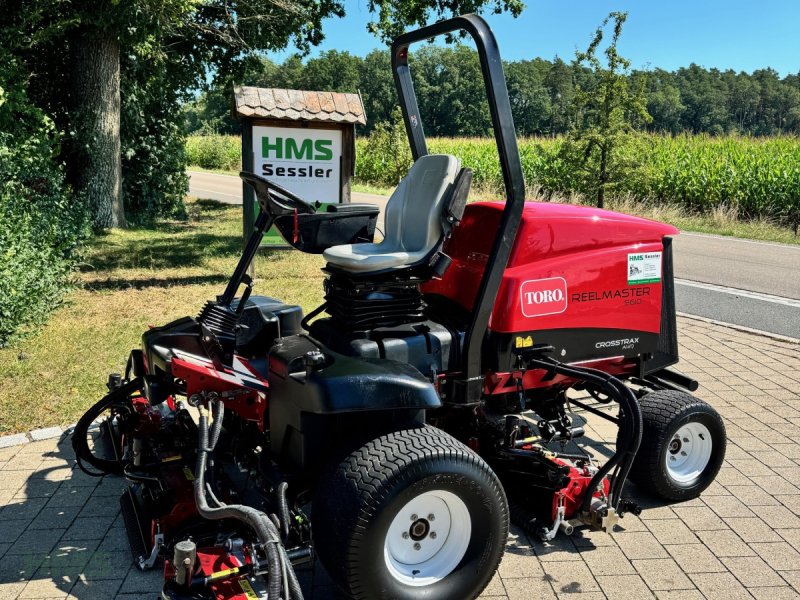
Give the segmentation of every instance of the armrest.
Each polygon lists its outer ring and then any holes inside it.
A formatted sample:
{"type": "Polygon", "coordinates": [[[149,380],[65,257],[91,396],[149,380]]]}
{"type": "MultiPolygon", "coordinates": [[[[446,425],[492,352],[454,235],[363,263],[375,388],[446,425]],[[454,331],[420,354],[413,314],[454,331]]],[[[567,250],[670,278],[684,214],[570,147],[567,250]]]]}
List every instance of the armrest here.
{"type": "Polygon", "coordinates": [[[366,203],[342,203],[340,204],[329,204],[327,207],[327,212],[332,213],[347,213],[356,212],[369,215],[375,214],[379,214],[380,210],[377,205],[366,203]]]}

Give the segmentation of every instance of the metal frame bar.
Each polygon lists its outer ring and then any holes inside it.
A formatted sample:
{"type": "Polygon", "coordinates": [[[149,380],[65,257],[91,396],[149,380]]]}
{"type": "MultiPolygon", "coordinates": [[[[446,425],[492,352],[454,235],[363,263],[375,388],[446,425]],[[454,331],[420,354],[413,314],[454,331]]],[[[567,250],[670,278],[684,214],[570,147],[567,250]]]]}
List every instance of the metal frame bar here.
{"type": "Polygon", "coordinates": [[[469,14],[444,21],[404,34],[395,39],[391,48],[393,74],[414,160],[428,153],[423,127],[408,63],[408,48],[413,43],[423,41],[447,33],[464,30],[472,36],[477,48],[499,154],[506,194],[506,204],[495,240],[473,306],[472,319],[465,336],[462,378],[455,381],[453,402],[472,403],[480,400],[483,378],[481,355],[482,346],[494,304],[519,226],[525,199],[525,186],[504,72],[497,42],[487,23],[477,15],[469,14]]]}

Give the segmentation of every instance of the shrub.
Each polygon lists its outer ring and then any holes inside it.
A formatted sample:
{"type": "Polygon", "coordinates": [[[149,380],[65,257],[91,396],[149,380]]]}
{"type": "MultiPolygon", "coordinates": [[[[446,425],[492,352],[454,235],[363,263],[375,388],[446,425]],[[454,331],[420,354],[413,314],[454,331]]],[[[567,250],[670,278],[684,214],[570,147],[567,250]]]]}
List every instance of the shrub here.
{"type": "Polygon", "coordinates": [[[193,135],[188,138],[186,149],[189,164],[207,169],[226,170],[237,170],[241,168],[241,139],[237,136],[210,134],[212,135],[193,135]]]}
{"type": "Polygon", "coordinates": [[[74,262],[74,249],[86,234],[88,225],[87,212],[82,202],[73,197],[65,183],[62,171],[53,158],[58,141],[52,122],[40,111],[29,103],[12,61],[0,56],[3,66],[0,76],[0,346],[7,345],[16,335],[42,320],[60,301],[67,286],[69,274],[74,262]]]}

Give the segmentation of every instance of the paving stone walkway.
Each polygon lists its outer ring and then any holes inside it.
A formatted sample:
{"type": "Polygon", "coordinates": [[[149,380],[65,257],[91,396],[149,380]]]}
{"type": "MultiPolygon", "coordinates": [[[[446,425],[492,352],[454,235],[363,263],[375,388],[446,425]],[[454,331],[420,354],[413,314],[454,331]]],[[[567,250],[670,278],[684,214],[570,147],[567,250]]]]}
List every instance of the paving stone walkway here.
{"type": "MultiPolygon", "coordinates": [[[[514,530],[498,574],[483,594],[485,598],[533,600],[580,596],[581,600],[654,598],[672,600],[755,598],[777,600],[800,597],[800,438],[800,346],[688,318],[680,317],[681,370],[702,382],[698,394],[721,411],[729,434],[727,460],[717,480],[699,500],[665,506],[640,495],[632,485],[627,491],[646,507],[640,518],[627,514],[614,536],[593,532],[580,532],[545,545],[514,530]]],[[[125,482],[120,478],[93,479],[75,468],[68,439],[53,438],[0,448],[0,599],[73,598],[82,600],[158,598],[161,582],[160,569],[144,573],[133,568],[117,501],[125,482]]],[[[301,574],[308,598],[338,597],[322,570],[301,574]]],[[[590,419],[587,435],[595,445],[611,441],[612,429],[590,419]]],[[[27,440],[24,435],[14,439],[0,438],[0,445],[27,440]]],[[[54,430],[37,437],[58,434],[54,430]]]]}

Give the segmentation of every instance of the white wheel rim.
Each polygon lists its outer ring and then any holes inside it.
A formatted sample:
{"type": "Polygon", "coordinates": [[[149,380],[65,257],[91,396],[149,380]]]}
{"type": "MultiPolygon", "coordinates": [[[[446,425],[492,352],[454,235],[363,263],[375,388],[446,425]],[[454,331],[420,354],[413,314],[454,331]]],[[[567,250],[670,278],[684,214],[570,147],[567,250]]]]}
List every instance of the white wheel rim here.
{"type": "Polygon", "coordinates": [[[713,447],[712,437],[706,426],[697,422],[693,422],[680,427],[673,436],[668,445],[665,459],[667,473],[672,480],[681,485],[691,485],[700,477],[710,461],[713,447]]]}
{"type": "Polygon", "coordinates": [[[410,586],[426,586],[440,581],[453,571],[465,555],[471,536],[471,517],[465,503],[453,493],[442,490],[434,490],[418,495],[402,507],[391,522],[384,544],[384,556],[387,569],[395,580],[410,586]]]}

